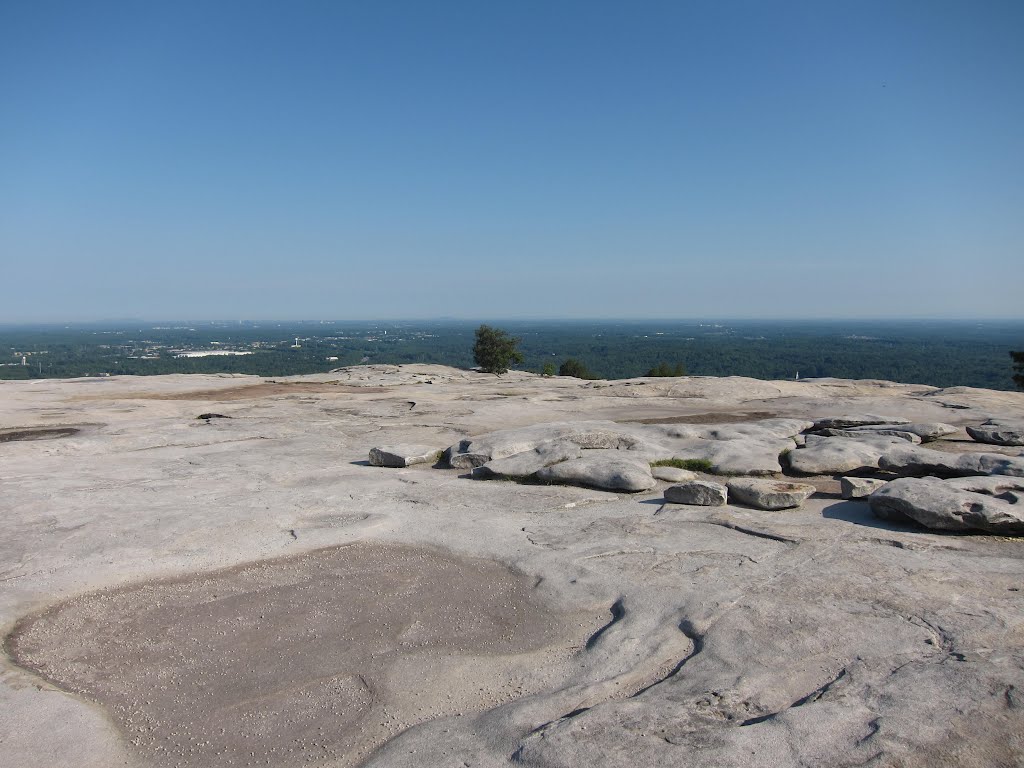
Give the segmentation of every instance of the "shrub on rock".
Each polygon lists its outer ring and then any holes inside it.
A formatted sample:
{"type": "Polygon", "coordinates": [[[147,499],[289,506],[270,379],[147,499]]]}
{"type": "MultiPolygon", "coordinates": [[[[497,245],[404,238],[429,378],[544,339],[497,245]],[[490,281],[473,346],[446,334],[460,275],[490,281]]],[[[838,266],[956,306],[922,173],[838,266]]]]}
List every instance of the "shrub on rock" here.
{"type": "Polygon", "coordinates": [[[561,376],[568,376],[588,380],[592,380],[597,378],[583,363],[573,358],[569,358],[561,364],[558,373],[561,376]]]}
{"type": "Polygon", "coordinates": [[[523,355],[518,349],[519,339],[510,336],[507,332],[483,324],[475,331],[475,342],[473,350],[475,360],[482,372],[500,375],[508,371],[510,365],[523,362],[523,355]]]}

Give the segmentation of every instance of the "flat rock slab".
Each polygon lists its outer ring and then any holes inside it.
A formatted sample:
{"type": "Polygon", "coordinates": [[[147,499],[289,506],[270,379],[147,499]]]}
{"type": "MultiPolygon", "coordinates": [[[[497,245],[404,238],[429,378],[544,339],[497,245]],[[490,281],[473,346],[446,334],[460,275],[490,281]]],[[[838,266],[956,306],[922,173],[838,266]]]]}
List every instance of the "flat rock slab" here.
{"type": "Polygon", "coordinates": [[[856,432],[865,432],[883,434],[896,434],[901,435],[907,433],[917,436],[921,442],[930,442],[958,432],[958,428],[949,424],[938,422],[915,422],[902,424],[891,423],[886,424],[851,427],[850,430],[856,432]]]}
{"type": "Polygon", "coordinates": [[[826,437],[836,437],[859,438],[867,434],[900,438],[908,442],[919,445],[922,441],[921,437],[916,434],[896,428],[889,428],[877,430],[872,430],[868,432],[859,428],[840,429],[836,428],[828,428],[814,431],[811,435],[826,437]]]}
{"type": "Polygon", "coordinates": [[[762,437],[757,438],[715,440],[701,439],[681,440],[673,445],[670,458],[684,460],[697,460],[709,462],[711,473],[726,475],[768,475],[781,473],[780,455],[795,448],[794,440],[787,438],[762,437]]]}
{"type": "Polygon", "coordinates": [[[624,453],[616,451],[596,452],[590,455],[586,455],[581,458],[567,461],[544,468],[536,473],[537,479],[543,482],[567,483],[608,490],[634,492],[646,491],[655,487],[656,483],[648,463],[639,460],[609,454],[624,453]]]}
{"type": "Polygon", "coordinates": [[[673,458],[707,460],[714,472],[724,474],[774,474],[783,471],[778,459],[781,453],[794,447],[793,436],[812,425],[809,421],[797,419],[769,419],[751,424],[701,425],[622,424],[606,421],[552,422],[489,433],[459,441],[446,451],[448,463],[454,468],[471,469],[508,457],[529,452],[546,443],[571,443],[584,450],[616,450],[632,454],[635,459],[649,462],[673,458]]]}
{"type": "Polygon", "coordinates": [[[844,415],[825,417],[816,419],[813,423],[813,428],[817,430],[829,428],[847,428],[867,425],[888,424],[903,424],[910,423],[910,419],[906,419],[901,417],[885,416],[873,414],[844,414],[844,415]]]}
{"type": "Polygon", "coordinates": [[[991,419],[978,426],[967,426],[966,430],[969,436],[974,440],[981,443],[1012,446],[1024,446],[1024,420],[991,419]]]}
{"type": "Polygon", "coordinates": [[[527,478],[544,468],[565,461],[580,458],[583,452],[579,445],[566,441],[554,441],[541,444],[534,449],[499,459],[494,459],[483,465],[474,468],[472,472],[473,477],[482,479],[527,478]]]}
{"type": "Polygon", "coordinates": [[[992,534],[1011,536],[1024,536],[1024,505],[1017,504],[1018,496],[1011,501],[984,493],[959,488],[949,482],[933,477],[921,478],[901,478],[890,482],[869,496],[872,511],[882,519],[897,521],[912,520],[931,529],[950,531],[981,531],[992,534]]]}
{"type": "Polygon", "coordinates": [[[903,476],[917,476],[932,475],[944,477],[961,477],[987,475],[999,475],[1024,476],[1024,457],[1014,457],[988,453],[972,453],[954,454],[918,447],[897,447],[881,456],[878,463],[879,468],[903,476]]]}
{"type": "Polygon", "coordinates": [[[652,476],[656,479],[672,483],[680,483],[685,481],[694,480],[698,477],[695,472],[677,467],[669,466],[655,466],[651,468],[652,476]]]}
{"type": "Polygon", "coordinates": [[[851,437],[825,437],[814,435],[807,435],[804,447],[794,450],[786,456],[790,469],[795,472],[807,475],[829,475],[878,468],[881,456],[895,447],[906,445],[906,441],[896,437],[877,435],[862,434],[851,437]]]}
{"type": "Polygon", "coordinates": [[[401,468],[423,463],[433,463],[438,455],[438,450],[434,447],[419,445],[395,445],[397,446],[379,447],[371,448],[369,452],[369,462],[372,466],[396,468],[401,468]]]}
{"type": "Polygon", "coordinates": [[[850,477],[844,477],[840,479],[841,489],[841,496],[843,499],[850,500],[865,498],[875,491],[884,486],[888,481],[879,479],[850,477]]]}
{"type": "Polygon", "coordinates": [[[1020,503],[1024,490],[1024,478],[994,475],[990,476],[968,477],[947,479],[945,482],[952,487],[1001,498],[1012,503],[1020,503]]]}
{"type": "Polygon", "coordinates": [[[751,478],[737,478],[728,481],[727,486],[729,495],[732,500],[763,510],[778,510],[799,507],[816,489],[813,485],[769,479],[751,478]]]}
{"type": "Polygon", "coordinates": [[[652,447],[646,435],[642,434],[641,425],[622,425],[608,421],[582,421],[578,422],[552,422],[494,432],[461,440],[447,450],[448,463],[455,468],[470,469],[484,465],[495,459],[500,459],[535,450],[539,446],[550,443],[572,443],[582,449],[609,449],[643,451],[644,455],[666,454],[664,450],[656,446],[652,447]]]}
{"type": "Polygon", "coordinates": [[[678,504],[705,506],[724,506],[727,502],[728,491],[726,486],[712,481],[692,480],[667,487],[664,494],[666,501],[678,504]]]}

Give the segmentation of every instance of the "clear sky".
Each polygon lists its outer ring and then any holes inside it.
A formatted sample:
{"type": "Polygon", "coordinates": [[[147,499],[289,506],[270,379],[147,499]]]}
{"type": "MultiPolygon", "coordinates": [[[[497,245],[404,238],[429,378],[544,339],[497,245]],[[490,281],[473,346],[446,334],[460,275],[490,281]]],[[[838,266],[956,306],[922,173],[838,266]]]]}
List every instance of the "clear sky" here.
{"type": "Polygon", "coordinates": [[[1023,317],[1024,309],[1024,1],[611,1],[176,0],[172,2],[0,0],[0,322],[112,318],[303,319],[586,317],[1023,317]]]}

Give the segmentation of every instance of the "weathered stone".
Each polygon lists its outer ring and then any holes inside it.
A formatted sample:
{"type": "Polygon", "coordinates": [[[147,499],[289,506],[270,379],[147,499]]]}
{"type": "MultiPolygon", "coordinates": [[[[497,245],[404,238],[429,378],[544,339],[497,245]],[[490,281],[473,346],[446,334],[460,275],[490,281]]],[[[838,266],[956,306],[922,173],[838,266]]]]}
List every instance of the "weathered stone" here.
{"type": "Polygon", "coordinates": [[[651,468],[651,472],[654,478],[671,483],[678,483],[697,479],[697,473],[677,467],[667,466],[656,466],[651,468]]]}
{"type": "Polygon", "coordinates": [[[1024,457],[1013,457],[990,453],[971,453],[955,454],[917,447],[898,447],[883,454],[879,460],[879,467],[902,476],[915,476],[934,475],[944,477],[956,477],[986,475],[1001,475],[1024,476],[1024,457]]]}
{"type": "Polygon", "coordinates": [[[956,487],[948,482],[932,477],[922,478],[902,478],[892,481],[870,495],[869,500],[873,512],[881,518],[890,520],[911,519],[929,528],[951,531],[979,530],[998,535],[1020,536],[1024,534],[1024,507],[1001,498],[956,487]]]}
{"type": "Polygon", "coordinates": [[[937,422],[924,423],[888,424],[851,427],[850,430],[856,432],[864,432],[882,434],[896,434],[901,435],[907,433],[917,436],[921,442],[930,442],[957,432],[958,428],[948,424],[937,422]]]}
{"type": "Polygon", "coordinates": [[[777,510],[798,507],[816,490],[813,485],[770,479],[746,478],[737,478],[728,481],[727,485],[730,498],[746,505],[765,510],[777,510]]]}
{"type": "Polygon", "coordinates": [[[565,461],[578,458],[582,455],[582,449],[575,444],[567,441],[544,442],[532,450],[493,460],[472,470],[473,477],[483,479],[512,478],[523,478],[531,476],[541,469],[565,461]]]}
{"type": "Polygon", "coordinates": [[[967,426],[966,430],[972,439],[978,442],[989,444],[1016,446],[1024,446],[1024,421],[1000,419],[991,419],[978,426],[967,426]]]}
{"type": "Polygon", "coordinates": [[[863,434],[853,437],[825,437],[814,435],[807,435],[805,447],[791,452],[786,456],[790,469],[795,472],[808,475],[835,474],[878,468],[880,457],[895,446],[905,445],[906,441],[895,437],[863,434]]]}
{"type": "Polygon", "coordinates": [[[1024,500],[1024,478],[1018,478],[1002,475],[954,478],[944,481],[951,486],[960,489],[997,497],[1012,503],[1018,503],[1024,500]]]}
{"type": "Polygon", "coordinates": [[[811,434],[814,436],[829,437],[835,437],[860,438],[867,434],[890,437],[896,437],[914,444],[920,444],[922,441],[921,437],[913,433],[893,428],[878,430],[874,430],[870,432],[860,431],[856,428],[843,429],[831,428],[817,430],[811,434]]]}
{"type": "Polygon", "coordinates": [[[841,489],[841,498],[849,500],[864,498],[885,485],[887,481],[878,479],[851,477],[842,477],[840,481],[841,489]]]}
{"type": "Polygon", "coordinates": [[[664,495],[666,501],[679,504],[706,506],[724,506],[727,502],[727,487],[714,481],[692,480],[666,488],[664,495]]]}
{"type": "Polygon", "coordinates": [[[644,425],[622,425],[608,421],[552,422],[494,432],[462,440],[449,448],[447,454],[450,465],[457,468],[472,468],[481,466],[495,459],[499,459],[530,451],[545,443],[558,442],[570,442],[583,449],[610,449],[634,451],[649,458],[666,458],[671,451],[650,441],[640,428],[644,425]]]}
{"type": "Polygon", "coordinates": [[[813,424],[814,429],[838,428],[840,429],[865,425],[886,424],[892,425],[910,423],[910,420],[901,417],[883,416],[871,414],[848,414],[844,415],[816,419],[813,424]]]}
{"type": "Polygon", "coordinates": [[[422,463],[431,463],[437,458],[438,452],[436,448],[420,445],[406,445],[371,448],[369,452],[369,462],[372,466],[399,468],[422,463]]]}
{"type": "Polygon", "coordinates": [[[592,452],[592,454],[543,468],[536,473],[536,477],[542,481],[568,483],[609,490],[636,492],[649,490],[655,487],[656,482],[652,475],[650,465],[643,461],[625,457],[626,452],[614,451],[592,452]]]}
{"type": "Polygon", "coordinates": [[[777,457],[781,452],[794,446],[792,437],[810,426],[810,422],[798,419],[770,419],[750,424],[700,425],[621,424],[608,421],[552,422],[495,432],[464,439],[449,448],[446,455],[451,466],[462,469],[479,467],[491,461],[530,451],[547,442],[570,442],[586,450],[616,449],[628,453],[634,458],[650,461],[676,457],[708,460],[716,472],[743,474],[767,474],[781,472],[777,457]]]}

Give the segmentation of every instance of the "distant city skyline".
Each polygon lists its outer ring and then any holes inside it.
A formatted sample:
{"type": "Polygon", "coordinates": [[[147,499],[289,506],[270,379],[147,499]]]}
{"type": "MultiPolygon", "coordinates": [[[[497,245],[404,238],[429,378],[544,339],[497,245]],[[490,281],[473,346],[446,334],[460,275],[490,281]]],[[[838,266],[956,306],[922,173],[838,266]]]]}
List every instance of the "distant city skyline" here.
{"type": "Polygon", "coordinates": [[[317,316],[334,320],[779,319],[1016,319],[1024,317],[1024,6],[1012,0],[911,2],[588,2],[495,4],[440,2],[150,3],[54,1],[0,5],[0,275],[5,286],[0,323],[86,322],[119,317],[278,321],[317,316]]]}

